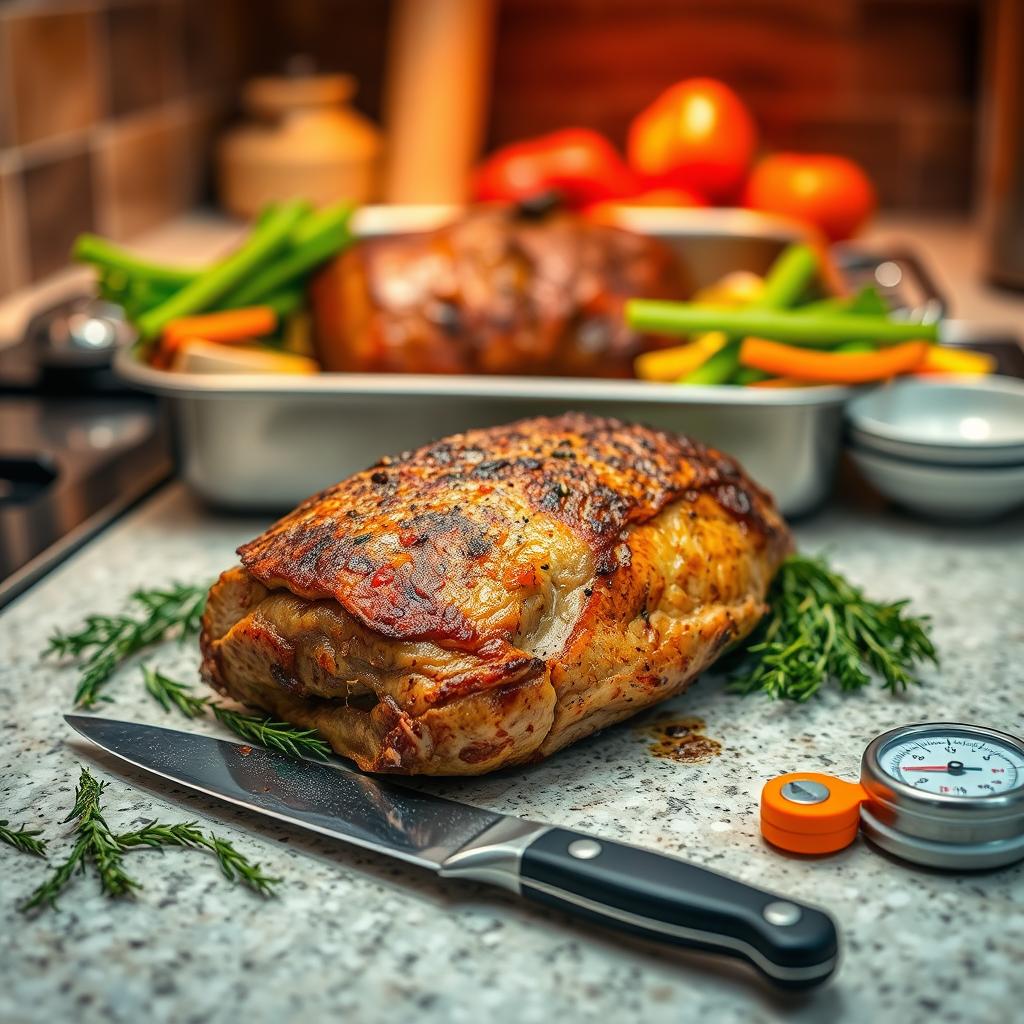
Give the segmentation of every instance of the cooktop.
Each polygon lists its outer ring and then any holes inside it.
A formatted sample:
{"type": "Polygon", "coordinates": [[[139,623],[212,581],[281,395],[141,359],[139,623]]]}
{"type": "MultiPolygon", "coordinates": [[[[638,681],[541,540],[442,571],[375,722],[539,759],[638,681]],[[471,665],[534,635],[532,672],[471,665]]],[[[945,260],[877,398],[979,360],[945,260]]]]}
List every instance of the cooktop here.
{"type": "Polygon", "coordinates": [[[155,400],[126,390],[113,376],[109,364],[116,347],[131,340],[118,308],[86,296],[74,294],[33,316],[19,342],[0,348],[0,608],[4,605],[171,475],[172,467],[169,438],[155,400]]]}

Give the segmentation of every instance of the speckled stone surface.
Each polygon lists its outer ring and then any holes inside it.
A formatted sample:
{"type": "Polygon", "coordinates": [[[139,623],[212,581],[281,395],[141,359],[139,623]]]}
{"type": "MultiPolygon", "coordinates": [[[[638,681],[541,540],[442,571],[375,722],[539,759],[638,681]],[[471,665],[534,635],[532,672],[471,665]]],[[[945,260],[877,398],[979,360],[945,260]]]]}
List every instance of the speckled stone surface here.
{"type": "MultiPolygon", "coordinates": [[[[759,840],[756,810],[761,783],[779,772],[807,767],[855,778],[861,751],[870,737],[897,723],[937,719],[973,721],[1024,733],[1024,520],[968,529],[921,525],[891,513],[829,511],[797,529],[805,550],[829,549],[836,563],[877,596],[906,597],[933,616],[944,667],[927,674],[927,685],[898,700],[878,690],[843,699],[830,694],[806,707],[733,696],[710,674],[670,706],[702,717],[723,753],[705,764],[685,765],[652,757],[647,736],[627,723],[528,770],[435,785],[437,790],[481,806],[594,831],[683,856],[759,885],[819,903],[837,917],[845,952],[836,980],[814,996],[774,995],[743,969],[700,955],[662,953],[521,905],[514,898],[471,885],[444,885],[423,873],[148,782],[77,744],[60,716],[69,707],[75,672],[38,659],[49,631],[97,610],[115,611],[135,586],[210,577],[231,562],[233,547],[261,528],[261,522],[213,517],[173,487],[106,533],[0,616],[2,727],[0,817],[43,826],[61,853],[59,820],[69,809],[79,761],[109,780],[108,818],[119,829],[151,819],[200,819],[287,881],[273,903],[227,885],[210,859],[200,854],[137,852],[129,864],[145,887],[134,901],[110,902],[99,895],[93,878],[74,879],[59,910],[26,921],[14,907],[45,875],[45,864],[0,846],[0,1019],[6,1022],[378,1021],[497,1022],[702,1020],[707,1021],[1011,1021],[1024,1005],[1024,871],[1021,866],[973,876],[931,873],[900,864],[869,848],[863,840],[831,859],[790,859],[759,840]]],[[[115,716],[181,726],[144,696],[135,667],[121,671],[110,689],[115,716]]],[[[170,672],[194,678],[195,649],[167,645],[154,658],[170,672]]]]}

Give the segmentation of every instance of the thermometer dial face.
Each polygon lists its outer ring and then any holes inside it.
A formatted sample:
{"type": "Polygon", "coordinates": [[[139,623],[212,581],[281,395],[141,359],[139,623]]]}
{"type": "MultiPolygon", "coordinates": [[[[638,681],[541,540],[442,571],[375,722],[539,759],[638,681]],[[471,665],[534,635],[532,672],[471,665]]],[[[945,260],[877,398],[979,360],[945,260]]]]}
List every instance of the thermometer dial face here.
{"type": "Polygon", "coordinates": [[[1024,786],[1024,756],[1015,748],[993,737],[974,735],[950,728],[894,738],[878,752],[879,765],[886,774],[913,788],[932,794],[955,797],[978,798],[1006,793],[1024,786]]]}

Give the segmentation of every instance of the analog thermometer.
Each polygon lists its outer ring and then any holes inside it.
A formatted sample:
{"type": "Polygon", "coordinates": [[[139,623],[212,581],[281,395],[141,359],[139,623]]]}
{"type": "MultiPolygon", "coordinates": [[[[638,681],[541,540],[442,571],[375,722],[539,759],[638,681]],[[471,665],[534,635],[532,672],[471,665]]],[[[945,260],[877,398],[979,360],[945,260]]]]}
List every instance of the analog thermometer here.
{"type": "Polygon", "coordinates": [[[934,723],[896,728],[873,739],[863,754],[859,784],[814,772],[796,772],[780,776],[766,783],[761,797],[761,827],[763,836],[774,845],[792,852],[817,854],[834,852],[852,843],[859,829],[876,845],[901,858],[932,867],[963,870],[999,867],[1024,858],[1024,740],[993,729],[955,723],[934,723]]]}

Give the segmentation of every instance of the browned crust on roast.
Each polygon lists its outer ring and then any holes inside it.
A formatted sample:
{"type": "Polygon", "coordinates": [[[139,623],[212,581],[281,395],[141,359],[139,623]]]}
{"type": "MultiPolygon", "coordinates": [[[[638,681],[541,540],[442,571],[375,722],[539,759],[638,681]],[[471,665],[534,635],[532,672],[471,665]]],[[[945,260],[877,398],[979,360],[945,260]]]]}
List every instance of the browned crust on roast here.
{"type": "Polygon", "coordinates": [[[730,457],[690,439],[614,420],[571,413],[559,417],[524,420],[509,426],[467,432],[381,462],[311,498],[256,539],[238,549],[243,565],[257,581],[312,599],[332,598],[365,626],[389,638],[426,639],[472,650],[496,638],[485,635],[445,595],[453,581],[468,583],[500,555],[500,539],[509,529],[504,511],[496,506],[510,493],[531,510],[559,520],[591,548],[598,575],[610,575],[630,557],[625,530],[654,518],[671,501],[694,503],[704,495],[764,542],[775,541],[786,531],[771,502],[730,457]],[[384,537],[398,538],[398,545],[383,543],[384,537]]]}

